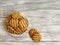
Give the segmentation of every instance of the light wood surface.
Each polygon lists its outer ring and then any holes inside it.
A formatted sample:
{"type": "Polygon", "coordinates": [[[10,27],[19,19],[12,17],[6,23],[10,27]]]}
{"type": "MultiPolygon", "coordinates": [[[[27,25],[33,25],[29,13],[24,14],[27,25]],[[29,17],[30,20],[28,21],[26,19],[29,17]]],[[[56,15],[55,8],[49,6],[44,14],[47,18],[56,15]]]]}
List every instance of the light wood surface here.
{"type": "Polygon", "coordinates": [[[60,45],[60,0],[0,0],[0,45],[60,45]],[[4,22],[7,16],[12,13],[16,11],[21,11],[23,13],[23,17],[24,16],[28,19],[29,23],[29,26],[26,32],[23,34],[19,36],[17,36],[17,37],[12,35],[12,36],[6,32],[5,25],[4,27],[4,22]],[[42,36],[42,38],[41,42],[36,43],[32,41],[28,34],[28,33],[31,28],[37,28],[39,32],[42,36]]]}

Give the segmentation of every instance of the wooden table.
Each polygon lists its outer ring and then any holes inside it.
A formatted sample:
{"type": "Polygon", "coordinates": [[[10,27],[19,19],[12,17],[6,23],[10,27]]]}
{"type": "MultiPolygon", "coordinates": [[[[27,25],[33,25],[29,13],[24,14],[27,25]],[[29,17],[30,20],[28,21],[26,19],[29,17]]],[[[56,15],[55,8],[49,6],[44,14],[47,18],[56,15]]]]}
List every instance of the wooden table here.
{"type": "Polygon", "coordinates": [[[0,0],[0,45],[60,45],[60,0],[0,0]],[[4,26],[4,22],[6,17],[13,12],[15,12],[16,11],[21,11],[23,13],[23,17],[24,16],[28,19],[29,23],[29,26],[26,32],[17,38],[18,37],[13,37],[6,32],[5,30],[6,30],[4,26]],[[31,28],[37,28],[41,35],[42,35],[42,39],[41,42],[36,43],[32,41],[28,34],[28,33],[31,28]]]}

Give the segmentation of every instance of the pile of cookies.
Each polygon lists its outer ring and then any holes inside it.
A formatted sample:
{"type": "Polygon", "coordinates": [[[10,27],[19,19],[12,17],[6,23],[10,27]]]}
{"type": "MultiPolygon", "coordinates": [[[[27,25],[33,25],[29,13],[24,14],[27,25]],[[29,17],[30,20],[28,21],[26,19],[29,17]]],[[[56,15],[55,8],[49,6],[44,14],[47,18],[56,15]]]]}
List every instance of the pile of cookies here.
{"type": "MultiPolygon", "coordinates": [[[[6,28],[7,28],[7,32],[11,33],[12,34],[20,35],[24,33],[28,28],[28,24],[29,26],[28,21],[24,16],[23,17],[21,12],[15,12],[11,14],[7,17],[7,18],[5,22],[6,28]]],[[[34,42],[39,42],[41,40],[41,36],[37,30],[38,29],[30,29],[29,34],[29,35],[34,42]]]]}
{"type": "Polygon", "coordinates": [[[38,42],[41,40],[41,36],[37,31],[37,29],[30,29],[29,34],[33,41],[38,42]]]}

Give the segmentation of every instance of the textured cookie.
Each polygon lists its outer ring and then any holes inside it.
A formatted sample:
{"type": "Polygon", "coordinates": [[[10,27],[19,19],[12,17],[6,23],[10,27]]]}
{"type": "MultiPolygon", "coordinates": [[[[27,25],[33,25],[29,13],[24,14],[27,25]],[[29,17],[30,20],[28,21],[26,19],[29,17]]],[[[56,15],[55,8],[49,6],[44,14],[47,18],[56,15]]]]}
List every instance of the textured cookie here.
{"type": "Polygon", "coordinates": [[[31,29],[29,32],[30,37],[31,37],[34,42],[39,42],[41,40],[41,36],[37,31],[37,29],[31,29]]]}
{"type": "Polygon", "coordinates": [[[6,28],[7,26],[7,31],[12,34],[17,34],[18,35],[23,33],[27,30],[28,26],[28,22],[27,19],[22,16],[21,12],[17,12],[13,13],[7,17],[7,18],[5,22],[6,28]]]}

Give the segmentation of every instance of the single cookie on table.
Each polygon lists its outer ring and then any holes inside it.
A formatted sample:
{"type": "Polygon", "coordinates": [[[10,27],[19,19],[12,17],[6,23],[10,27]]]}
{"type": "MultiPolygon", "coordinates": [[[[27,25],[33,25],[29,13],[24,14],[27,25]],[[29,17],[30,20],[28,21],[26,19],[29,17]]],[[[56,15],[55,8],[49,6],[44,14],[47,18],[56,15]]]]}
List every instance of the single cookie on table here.
{"type": "Polygon", "coordinates": [[[38,29],[31,29],[29,32],[30,37],[31,37],[34,42],[39,42],[41,40],[41,36],[37,30],[38,29]]]}
{"type": "Polygon", "coordinates": [[[23,33],[27,30],[28,26],[28,20],[24,17],[23,17],[21,12],[15,12],[11,14],[10,14],[7,18],[5,22],[6,27],[8,32],[12,34],[16,34],[19,35],[23,33]]]}

